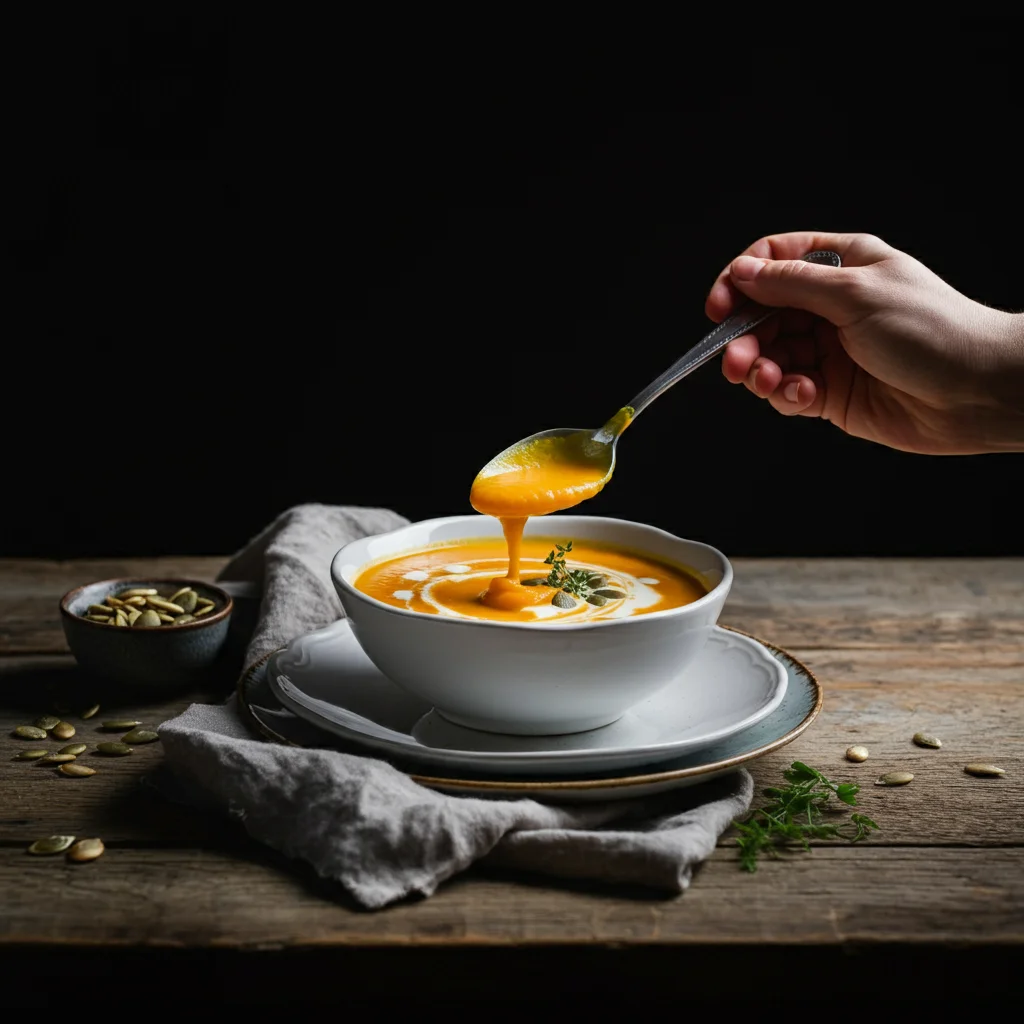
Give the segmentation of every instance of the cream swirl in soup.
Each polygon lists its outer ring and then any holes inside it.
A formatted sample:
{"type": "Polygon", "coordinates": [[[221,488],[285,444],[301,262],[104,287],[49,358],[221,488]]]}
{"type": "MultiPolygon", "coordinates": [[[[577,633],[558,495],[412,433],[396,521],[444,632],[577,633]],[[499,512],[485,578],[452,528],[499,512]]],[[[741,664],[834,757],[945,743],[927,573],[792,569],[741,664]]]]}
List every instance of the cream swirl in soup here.
{"type": "Polygon", "coordinates": [[[501,538],[483,538],[436,545],[384,559],[364,567],[353,583],[358,590],[395,607],[450,617],[512,622],[559,622],[572,623],[613,619],[676,608],[702,598],[709,589],[694,571],[609,545],[577,541],[566,556],[568,569],[584,584],[576,596],[547,584],[553,566],[544,560],[558,548],[556,539],[530,536],[521,538],[519,556],[520,598],[515,607],[502,607],[484,599],[495,581],[507,575],[509,564],[507,547],[501,538]]]}

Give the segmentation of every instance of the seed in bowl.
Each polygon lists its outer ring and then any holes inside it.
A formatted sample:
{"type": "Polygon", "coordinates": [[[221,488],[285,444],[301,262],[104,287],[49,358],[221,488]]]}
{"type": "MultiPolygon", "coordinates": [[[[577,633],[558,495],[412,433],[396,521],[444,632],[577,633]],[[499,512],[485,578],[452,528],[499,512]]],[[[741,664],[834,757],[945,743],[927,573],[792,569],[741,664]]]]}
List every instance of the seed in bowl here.
{"type": "Polygon", "coordinates": [[[218,604],[210,598],[201,597],[192,587],[184,586],[169,594],[161,596],[157,588],[130,588],[110,596],[101,604],[91,604],[82,618],[120,628],[154,628],[188,624],[215,610],[218,604]]]}

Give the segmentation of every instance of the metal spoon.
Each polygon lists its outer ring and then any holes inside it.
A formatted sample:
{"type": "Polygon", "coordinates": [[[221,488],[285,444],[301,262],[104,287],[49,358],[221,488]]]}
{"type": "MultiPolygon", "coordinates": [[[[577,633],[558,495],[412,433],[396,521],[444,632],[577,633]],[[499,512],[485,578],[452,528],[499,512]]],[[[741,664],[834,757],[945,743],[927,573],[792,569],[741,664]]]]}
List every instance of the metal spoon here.
{"type": "MultiPolygon", "coordinates": [[[[603,477],[592,486],[591,493],[596,493],[609,479],[614,469],[617,441],[627,426],[655,399],[713,357],[731,341],[745,334],[780,311],[780,307],[767,307],[749,300],[739,307],[636,396],[600,428],[591,431],[575,428],[553,428],[523,438],[496,455],[478,474],[478,479],[505,473],[517,465],[537,464],[537,453],[543,451],[543,459],[561,458],[580,468],[593,481],[595,471],[603,470],[603,477]],[[564,443],[537,445],[543,438],[566,438],[564,443]]],[[[838,267],[842,265],[838,253],[828,250],[817,250],[804,255],[804,261],[838,267]]],[[[581,499],[576,497],[565,508],[581,499]]]]}

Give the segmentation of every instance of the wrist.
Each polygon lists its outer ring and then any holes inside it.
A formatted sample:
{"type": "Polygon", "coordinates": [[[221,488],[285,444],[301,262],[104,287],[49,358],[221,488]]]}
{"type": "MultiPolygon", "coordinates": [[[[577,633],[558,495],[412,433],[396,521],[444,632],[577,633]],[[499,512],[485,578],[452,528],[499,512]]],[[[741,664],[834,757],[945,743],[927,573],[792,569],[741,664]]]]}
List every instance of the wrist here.
{"type": "Polygon", "coordinates": [[[980,378],[980,402],[989,410],[984,439],[991,452],[1024,451],[1024,313],[1009,313],[997,310],[989,310],[990,316],[985,318],[983,344],[987,356],[980,378]]]}

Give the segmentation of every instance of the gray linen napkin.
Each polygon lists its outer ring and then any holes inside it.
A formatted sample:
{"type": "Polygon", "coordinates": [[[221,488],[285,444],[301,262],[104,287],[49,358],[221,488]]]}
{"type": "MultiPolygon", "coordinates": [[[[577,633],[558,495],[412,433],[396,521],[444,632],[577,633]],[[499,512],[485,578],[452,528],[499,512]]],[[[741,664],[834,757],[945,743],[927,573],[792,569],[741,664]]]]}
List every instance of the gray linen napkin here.
{"type": "MultiPolygon", "coordinates": [[[[360,905],[374,910],[411,894],[429,896],[439,884],[477,861],[552,875],[642,885],[677,893],[688,887],[694,865],[708,857],[730,822],[749,808],[754,788],[745,770],[700,785],[646,798],[565,806],[547,805],[534,800],[480,799],[448,795],[424,788],[384,761],[327,749],[287,747],[254,739],[243,724],[231,699],[224,705],[194,705],[159,729],[167,762],[186,800],[222,808],[241,820],[250,835],[287,855],[307,861],[321,876],[338,881],[360,905]]],[[[348,540],[397,528],[408,521],[384,509],[307,504],[287,510],[229,562],[219,579],[254,582],[262,588],[261,616],[248,649],[248,664],[301,633],[321,627],[344,615],[328,573],[332,556],[348,540]]]]}

